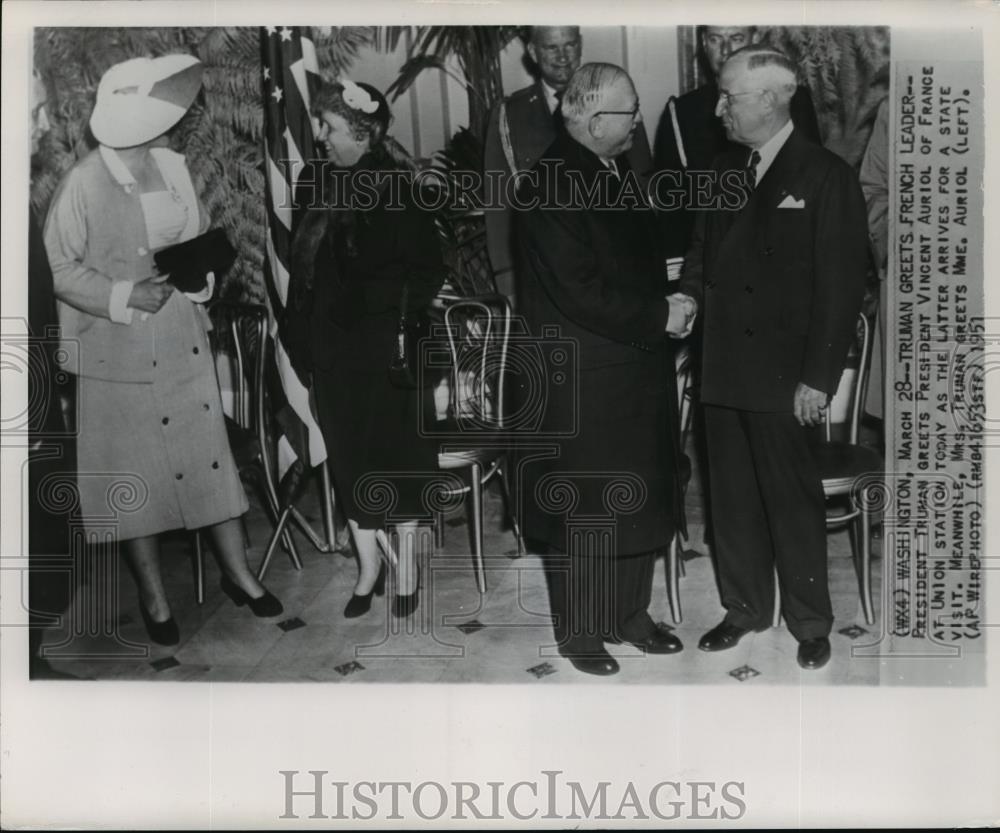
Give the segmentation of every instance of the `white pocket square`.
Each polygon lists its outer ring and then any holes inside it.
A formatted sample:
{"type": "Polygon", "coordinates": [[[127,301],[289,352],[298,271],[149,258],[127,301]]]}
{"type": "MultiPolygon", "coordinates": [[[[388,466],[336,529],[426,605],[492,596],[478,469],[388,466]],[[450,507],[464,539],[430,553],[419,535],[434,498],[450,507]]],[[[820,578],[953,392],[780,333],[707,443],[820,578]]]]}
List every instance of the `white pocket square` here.
{"type": "Polygon", "coordinates": [[[801,209],[805,208],[805,203],[804,199],[797,199],[789,194],[779,203],[778,208],[781,209],[801,209]]]}

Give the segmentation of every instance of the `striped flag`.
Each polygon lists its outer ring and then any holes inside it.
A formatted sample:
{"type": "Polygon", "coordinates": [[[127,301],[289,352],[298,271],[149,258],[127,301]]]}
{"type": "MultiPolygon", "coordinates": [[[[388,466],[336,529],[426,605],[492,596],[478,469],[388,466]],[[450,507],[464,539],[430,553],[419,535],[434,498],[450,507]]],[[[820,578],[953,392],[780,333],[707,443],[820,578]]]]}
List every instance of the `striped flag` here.
{"type": "MultiPolygon", "coordinates": [[[[287,305],[293,228],[292,195],[305,161],[314,158],[314,135],[309,109],[310,91],[319,77],[315,48],[308,27],[269,27],[260,28],[264,110],[266,185],[268,233],[266,241],[265,280],[271,308],[270,332],[274,341],[277,369],[289,404],[307,431],[309,466],[320,465],[326,458],[325,444],[310,407],[309,392],[295,372],[279,337],[277,315],[287,305]]],[[[292,462],[288,440],[283,438],[282,456],[287,464],[292,462]]]]}

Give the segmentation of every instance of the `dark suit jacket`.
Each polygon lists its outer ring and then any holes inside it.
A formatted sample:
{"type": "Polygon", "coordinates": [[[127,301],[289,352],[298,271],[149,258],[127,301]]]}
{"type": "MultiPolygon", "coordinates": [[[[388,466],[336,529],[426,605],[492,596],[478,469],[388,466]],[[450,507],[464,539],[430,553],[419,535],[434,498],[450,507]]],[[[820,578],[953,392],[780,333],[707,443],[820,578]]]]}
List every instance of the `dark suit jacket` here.
{"type": "MultiPolygon", "coordinates": [[[[543,84],[539,81],[512,94],[504,101],[515,163],[519,171],[531,170],[556,138],[557,130],[547,104],[543,84]]],[[[492,110],[487,132],[484,151],[484,172],[501,172],[494,182],[500,186],[496,203],[501,207],[486,211],[487,243],[494,274],[501,275],[513,268],[511,232],[512,222],[506,193],[507,183],[512,176],[501,138],[500,121],[500,105],[492,110]]],[[[640,178],[648,177],[652,164],[648,139],[644,126],[640,125],[627,158],[632,168],[640,178]]],[[[502,293],[509,294],[510,290],[507,286],[497,286],[502,293]]]]}
{"type": "MultiPolygon", "coordinates": [[[[679,458],[673,361],[665,331],[669,308],[663,292],[663,269],[656,252],[653,218],[649,209],[610,210],[595,208],[540,208],[515,214],[516,261],[518,302],[531,334],[542,345],[547,328],[558,328],[559,338],[569,339],[576,359],[563,365],[569,384],[555,379],[553,366],[538,368],[545,383],[542,391],[526,391],[545,405],[540,430],[549,436],[575,428],[575,434],[555,438],[558,457],[524,466],[524,515],[526,534],[562,548],[568,518],[584,516],[614,518],[617,554],[646,552],[666,545],[682,516],[676,462],[679,458]],[[560,512],[536,500],[547,475],[564,475],[580,497],[574,509],[560,512]],[[605,489],[617,478],[634,486],[636,505],[624,510],[605,489]]],[[[519,197],[568,204],[572,175],[589,184],[606,169],[594,154],[563,133],[536,166],[538,184],[525,187],[519,197]]],[[[609,187],[615,189],[618,182],[609,176],[609,187]]]]}
{"type": "MultiPolygon", "coordinates": [[[[704,332],[701,399],[704,403],[760,412],[791,412],[795,386],[800,382],[832,395],[837,388],[863,296],[867,262],[866,208],[856,173],[846,161],[809,141],[795,128],[741,211],[717,210],[701,213],[684,267],[680,290],[697,299],[704,332]],[[801,208],[779,208],[779,203],[795,201],[801,208]]],[[[742,167],[749,152],[745,147],[716,159],[716,171],[742,167]]]]}
{"type": "MultiPolygon", "coordinates": [[[[660,117],[654,143],[654,168],[659,171],[707,171],[718,154],[743,147],[728,140],[721,121],[714,113],[720,92],[715,81],[675,98],[677,118],[685,151],[685,161],[681,158],[668,105],[660,117]]],[[[663,213],[663,229],[667,240],[668,256],[683,256],[689,246],[694,227],[697,211],[679,209],[663,213]]],[[[791,116],[796,128],[807,139],[817,144],[822,144],[812,99],[808,86],[800,86],[791,100],[791,116]]]]}

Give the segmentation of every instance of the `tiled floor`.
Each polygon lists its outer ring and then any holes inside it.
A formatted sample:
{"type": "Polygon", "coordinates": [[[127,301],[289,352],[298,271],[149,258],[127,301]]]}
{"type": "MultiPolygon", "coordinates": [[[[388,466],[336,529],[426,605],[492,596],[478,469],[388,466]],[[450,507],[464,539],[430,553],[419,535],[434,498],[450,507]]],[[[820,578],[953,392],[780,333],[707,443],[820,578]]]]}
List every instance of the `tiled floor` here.
{"type": "MultiPolygon", "coordinates": [[[[167,536],[163,559],[168,591],[183,636],[180,645],[168,649],[148,643],[139,613],[133,580],[122,570],[116,582],[120,592],[104,602],[104,620],[87,622],[82,615],[94,593],[90,583],[78,590],[74,616],[46,639],[53,667],[91,679],[226,682],[369,682],[570,684],[616,683],[752,686],[769,685],[874,685],[879,683],[879,662],[852,655],[853,648],[875,641],[878,626],[864,626],[846,531],[830,533],[830,577],[835,616],[832,660],[822,671],[802,672],[795,661],[796,643],[783,626],[747,636],[732,650],[710,655],[696,649],[698,638],[722,617],[710,559],[703,554],[685,561],[686,574],[681,580],[683,621],[674,626],[686,649],[675,656],[647,656],[630,646],[609,647],[621,664],[621,673],[608,679],[579,673],[554,650],[541,562],[538,556],[510,557],[516,546],[511,532],[501,530],[501,501],[493,489],[486,492],[487,593],[481,598],[476,589],[464,516],[460,513],[447,521],[445,546],[424,562],[420,608],[410,619],[397,620],[388,613],[392,587],[363,618],[348,620],[341,615],[356,576],[355,561],[340,553],[322,554],[296,536],[305,569],[296,572],[283,552],[276,553],[265,583],[284,603],[285,613],[277,620],[257,620],[247,608],[237,608],[218,590],[218,570],[208,555],[206,603],[195,604],[191,565],[191,538],[182,534],[167,536]]],[[[258,564],[270,530],[266,518],[255,505],[248,517],[252,565],[258,564]]],[[[663,561],[657,564],[651,613],[655,620],[671,623],[663,561]]],[[[702,540],[702,498],[696,480],[689,491],[688,507],[692,546],[697,550],[702,540]]],[[[318,501],[309,494],[303,507],[318,529],[318,501]]],[[[873,561],[877,603],[881,560],[873,561]]]]}

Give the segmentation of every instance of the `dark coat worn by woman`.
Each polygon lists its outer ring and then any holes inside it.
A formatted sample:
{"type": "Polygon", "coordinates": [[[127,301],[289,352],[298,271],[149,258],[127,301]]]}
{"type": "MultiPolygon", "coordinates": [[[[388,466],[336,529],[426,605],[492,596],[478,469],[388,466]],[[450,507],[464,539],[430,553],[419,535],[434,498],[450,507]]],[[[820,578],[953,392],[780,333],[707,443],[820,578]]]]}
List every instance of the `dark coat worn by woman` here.
{"type": "MultiPolygon", "coordinates": [[[[437,470],[437,443],[420,434],[421,408],[427,406],[425,391],[395,387],[387,374],[397,334],[403,288],[408,285],[408,307],[411,311],[426,308],[442,286],[445,270],[432,213],[414,203],[408,178],[396,175],[389,186],[380,189],[370,209],[313,208],[304,217],[294,240],[293,281],[305,280],[312,286],[308,308],[290,327],[308,326],[307,344],[320,420],[334,480],[348,517],[364,528],[382,528],[387,522],[424,517],[420,493],[429,475],[437,470]]],[[[384,173],[392,169],[389,161],[369,152],[352,170],[384,173]]]]}

